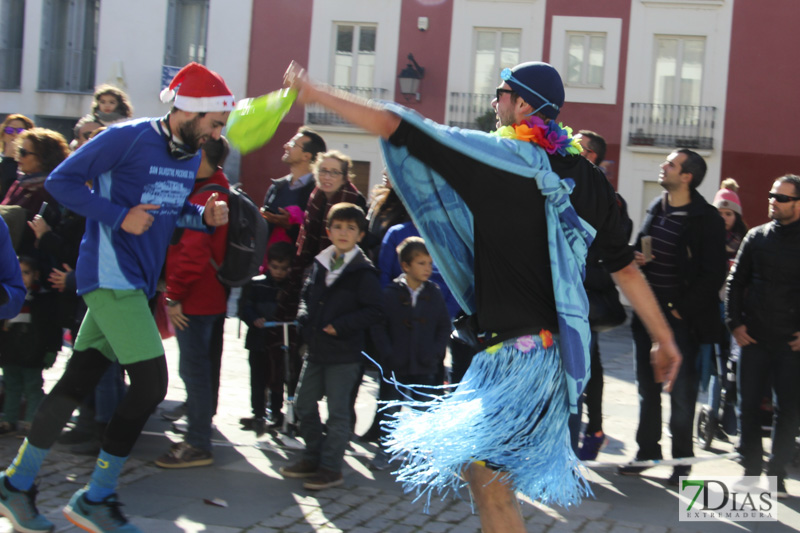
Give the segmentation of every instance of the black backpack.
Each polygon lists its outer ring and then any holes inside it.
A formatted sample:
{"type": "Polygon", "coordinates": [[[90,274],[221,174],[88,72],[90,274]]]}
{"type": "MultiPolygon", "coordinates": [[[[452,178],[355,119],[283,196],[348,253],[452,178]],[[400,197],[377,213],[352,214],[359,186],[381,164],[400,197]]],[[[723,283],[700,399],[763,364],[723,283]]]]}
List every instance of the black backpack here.
{"type": "Polygon", "coordinates": [[[240,287],[246,284],[253,276],[257,275],[264,258],[268,237],[268,227],[266,221],[262,216],[259,208],[241,188],[239,184],[226,188],[217,184],[210,184],[199,189],[197,193],[208,191],[222,193],[228,195],[229,220],[225,257],[221,265],[217,265],[215,261],[211,258],[211,264],[217,271],[217,278],[224,285],[231,287],[240,287]]]}

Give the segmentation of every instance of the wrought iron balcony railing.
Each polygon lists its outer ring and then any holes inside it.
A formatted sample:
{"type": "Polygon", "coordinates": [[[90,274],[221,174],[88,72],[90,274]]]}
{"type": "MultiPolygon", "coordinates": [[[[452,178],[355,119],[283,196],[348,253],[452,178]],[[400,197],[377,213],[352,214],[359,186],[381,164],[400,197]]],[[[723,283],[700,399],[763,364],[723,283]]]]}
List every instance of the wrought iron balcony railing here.
{"type": "Polygon", "coordinates": [[[494,129],[495,121],[495,114],[491,107],[491,103],[495,96],[494,94],[483,94],[473,93],[451,92],[448,109],[448,122],[450,126],[471,129],[477,129],[489,131],[494,129]]]}
{"type": "Polygon", "coordinates": [[[630,128],[628,146],[651,146],[677,148],[712,149],[715,124],[716,107],[710,106],[702,106],[638,103],[631,103],[630,128]]]}
{"type": "MultiPolygon", "coordinates": [[[[313,125],[333,126],[347,128],[356,128],[336,114],[316,104],[311,104],[305,107],[306,117],[306,124],[313,125]]],[[[336,88],[355,95],[368,99],[386,99],[388,93],[388,89],[370,87],[336,86],[336,88]]]]}

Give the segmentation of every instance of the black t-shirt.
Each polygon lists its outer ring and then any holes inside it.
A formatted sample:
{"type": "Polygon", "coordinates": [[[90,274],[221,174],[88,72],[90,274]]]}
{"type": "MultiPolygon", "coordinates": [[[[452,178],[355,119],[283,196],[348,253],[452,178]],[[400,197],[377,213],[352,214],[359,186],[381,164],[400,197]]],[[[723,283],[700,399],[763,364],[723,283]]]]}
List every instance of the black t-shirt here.
{"type": "MultiPolygon", "coordinates": [[[[472,212],[474,218],[476,301],[479,328],[485,331],[504,332],[533,327],[558,331],[552,279],[549,261],[544,199],[534,179],[526,178],[494,168],[443,145],[404,120],[389,140],[394,145],[407,147],[411,154],[434,169],[452,186],[472,212]]],[[[580,216],[597,230],[596,246],[608,271],[615,272],[633,261],[633,250],[628,245],[613,187],[596,167],[580,156],[550,156],[551,169],[563,178],[569,177],[575,181],[575,188],[571,195],[571,202],[580,216]]]]}

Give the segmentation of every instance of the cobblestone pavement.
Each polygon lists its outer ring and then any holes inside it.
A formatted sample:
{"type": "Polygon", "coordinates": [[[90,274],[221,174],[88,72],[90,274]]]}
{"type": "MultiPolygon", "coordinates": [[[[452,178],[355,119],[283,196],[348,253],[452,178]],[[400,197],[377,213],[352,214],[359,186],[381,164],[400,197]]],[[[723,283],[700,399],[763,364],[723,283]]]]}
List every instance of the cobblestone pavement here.
{"type": "MultiPolygon", "coordinates": [[[[481,531],[478,517],[471,512],[468,493],[462,499],[432,500],[429,513],[394,481],[389,472],[373,472],[366,467],[377,448],[354,441],[347,453],[344,486],[316,493],[303,490],[299,480],[284,480],[276,470],[297,459],[296,441],[281,442],[269,434],[260,438],[239,428],[238,418],[249,415],[249,370],[237,319],[227,320],[219,412],[215,418],[215,464],[210,467],[162,471],[151,462],[168,449],[170,442],[179,440],[179,435],[171,431],[171,424],[153,415],[120,478],[120,496],[125,505],[124,511],[143,531],[158,533],[273,533],[337,532],[360,533],[467,533],[481,531]],[[208,504],[217,498],[223,506],[208,504]]],[[[677,492],[664,483],[672,470],[665,466],[653,468],[639,478],[617,476],[613,468],[600,468],[588,473],[595,496],[570,509],[526,503],[522,505],[528,531],[554,533],[594,533],[767,532],[800,530],[800,498],[792,498],[779,505],[779,523],[739,522],[679,522],[677,492]]],[[[620,463],[634,456],[638,403],[634,384],[630,337],[627,325],[600,336],[605,371],[604,428],[612,440],[597,460],[620,463]]],[[[75,455],[55,449],[49,454],[39,480],[39,509],[57,524],[57,532],[77,532],[63,517],[60,510],[72,493],[89,479],[95,456],[75,455]]],[[[367,375],[359,393],[357,433],[363,433],[371,423],[377,388],[375,379],[367,375]]],[[[185,397],[182,381],[177,377],[177,349],[174,339],[165,342],[172,380],[163,408],[172,408],[185,397]]],[[[731,460],[713,460],[694,466],[694,475],[741,475],[741,468],[731,460]]],[[[0,438],[0,462],[11,461],[21,441],[15,437],[0,438]]],[[[46,372],[46,388],[50,388],[63,370],[67,355],[60,355],[56,367],[46,372]]],[[[710,452],[696,452],[706,456],[732,451],[732,445],[723,443],[710,452]]],[[[788,481],[788,492],[800,496],[800,483],[788,481]]],[[[10,523],[0,518],[0,533],[11,532],[10,523]]],[[[790,474],[799,478],[796,468],[790,474]]],[[[663,437],[668,451],[668,436],[663,437]]]]}

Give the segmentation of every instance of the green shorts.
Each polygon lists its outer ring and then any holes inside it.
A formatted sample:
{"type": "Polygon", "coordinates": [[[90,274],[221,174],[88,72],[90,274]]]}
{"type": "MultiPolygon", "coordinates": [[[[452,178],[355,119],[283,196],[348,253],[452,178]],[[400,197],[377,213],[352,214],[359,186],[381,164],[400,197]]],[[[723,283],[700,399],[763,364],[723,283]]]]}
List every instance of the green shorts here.
{"type": "Polygon", "coordinates": [[[97,349],[112,361],[117,360],[120,364],[125,365],[156,358],[165,355],[161,338],[144,292],[140,290],[127,290],[97,289],[82,296],[88,308],[74,344],[74,350],[97,349]]]}

